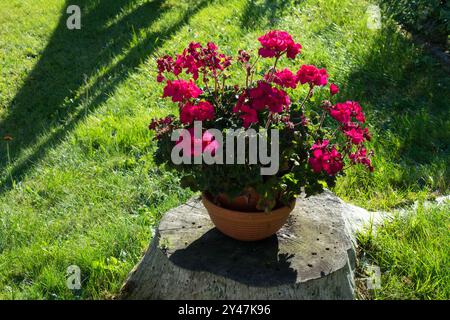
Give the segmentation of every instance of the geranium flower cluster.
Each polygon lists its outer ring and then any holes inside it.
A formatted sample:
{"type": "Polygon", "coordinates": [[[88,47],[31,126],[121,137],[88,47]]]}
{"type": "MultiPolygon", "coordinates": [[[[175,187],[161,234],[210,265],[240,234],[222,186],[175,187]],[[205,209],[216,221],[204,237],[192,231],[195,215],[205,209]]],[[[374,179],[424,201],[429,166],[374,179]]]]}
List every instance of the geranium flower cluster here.
{"type": "MultiPolygon", "coordinates": [[[[342,149],[348,156],[352,164],[361,164],[365,166],[371,171],[373,171],[373,167],[363,143],[371,140],[371,136],[367,127],[362,127],[362,124],[365,123],[365,116],[359,103],[352,101],[348,101],[344,103],[340,103],[330,106],[324,103],[326,112],[333,118],[339,122],[339,131],[343,133],[348,143],[342,149]],[[356,148],[356,151],[351,151],[356,148]]],[[[319,141],[311,147],[311,155],[309,159],[309,163],[315,172],[325,171],[330,175],[335,175],[344,168],[343,161],[343,155],[337,151],[337,145],[330,146],[328,139],[321,142],[319,141]]],[[[330,88],[331,95],[333,95],[333,88],[330,88]]]]}
{"type": "MultiPolygon", "coordinates": [[[[353,164],[357,163],[365,165],[370,171],[373,171],[373,167],[366,151],[363,145],[364,141],[371,141],[371,135],[367,127],[362,126],[366,120],[361,106],[358,102],[350,101],[343,103],[337,103],[327,109],[331,117],[339,122],[339,130],[344,134],[348,141],[347,149],[351,150],[352,145],[356,147],[356,152],[350,152],[349,157],[353,164]]],[[[331,89],[331,93],[333,96],[333,92],[331,89]]]]}
{"type": "Polygon", "coordinates": [[[365,123],[365,117],[361,107],[359,103],[351,101],[348,101],[344,103],[338,103],[332,107],[329,111],[331,116],[339,122],[343,124],[349,123],[353,118],[362,123],[365,123]]]}
{"type": "MultiPolygon", "coordinates": [[[[369,158],[366,148],[362,147],[355,152],[354,153],[350,153],[349,157],[351,160],[353,164],[361,164],[367,167],[371,171],[375,170],[374,169],[369,158]]],[[[370,152],[370,155],[373,155],[373,152],[370,152]]]]}
{"type": "Polygon", "coordinates": [[[273,113],[280,113],[288,110],[291,103],[289,97],[285,91],[279,89],[264,81],[261,81],[257,83],[256,87],[250,89],[246,92],[244,91],[240,96],[236,104],[233,109],[233,113],[238,113],[243,121],[243,127],[248,128],[251,124],[259,122],[257,114],[262,111],[267,110],[273,113]]]}
{"type": "Polygon", "coordinates": [[[297,86],[298,81],[298,77],[290,70],[287,68],[283,69],[283,70],[270,73],[265,76],[265,80],[269,82],[273,82],[278,85],[285,88],[290,88],[295,89],[297,86]]]}
{"type": "MultiPolygon", "coordinates": [[[[360,104],[354,101],[338,102],[331,102],[339,93],[340,87],[333,83],[329,83],[329,75],[326,69],[309,64],[304,64],[294,69],[286,67],[276,68],[283,55],[291,60],[295,60],[301,52],[302,46],[294,40],[287,31],[273,30],[258,38],[260,44],[257,53],[260,57],[273,60],[273,65],[258,79],[254,79],[254,75],[261,74],[251,52],[239,50],[234,65],[232,58],[220,52],[217,45],[211,42],[204,46],[197,42],[193,42],[179,54],[173,56],[165,55],[157,60],[157,82],[164,82],[163,96],[178,104],[179,112],[178,120],[172,118],[152,121],[149,128],[157,131],[157,136],[169,132],[164,127],[192,129],[194,121],[202,121],[205,130],[201,139],[195,140],[193,134],[190,141],[178,140],[177,144],[189,143],[202,145],[201,151],[214,154],[218,144],[207,130],[213,128],[222,130],[225,119],[230,127],[256,128],[263,127],[267,129],[272,125],[293,132],[301,131],[301,141],[294,146],[304,148],[307,157],[305,163],[313,174],[329,176],[333,177],[349,166],[356,164],[362,164],[372,171],[373,167],[370,158],[373,152],[368,152],[364,144],[372,138],[365,124],[366,119],[360,104]],[[318,123],[311,119],[305,104],[310,101],[316,90],[324,90],[328,85],[329,99],[321,103],[322,114],[318,123]],[[246,83],[226,85],[230,71],[234,66],[243,68],[246,83]],[[306,98],[296,101],[291,100],[290,93],[305,85],[306,98]],[[325,127],[325,119],[328,116],[335,120],[336,130],[325,127]],[[339,139],[338,134],[344,139],[339,139]]],[[[196,150],[192,155],[197,156],[196,150]]],[[[318,107],[315,113],[320,112],[318,107]]]]}
{"type": "Polygon", "coordinates": [[[149,128],[150,130],[154,130],[156,133],[156,138],[158,139],[163,135],[166,133],[170,132],[172,128],[172,124],[174,120],[172,116],[168,116],[160,119],[152,119],[151,123],[149,124],[149,128]]]}
{"type": "Polygon", "coordinates": [[[212,134],[207,130],[201,134],[201,138],[195,137],[194,128],[190,128],[186,130],[188,130],[189,134],[189,140],[182,135],[178,140],[176,144],[182,148],[185,148],[184,145],[185,144],[191,145],[187,148],[191,150],[191,156],[195,157],[204,154],[210,154],[213,156],[215,155],[216,151],[219,147],[219,145],[212,134]]]}
{"type": "Polygon", "coordinates": [[[208,80],[208,74],[211,73],[217,76],[218,71],[222,71],[231,65],[231,57],[230,57],[218,52],[218,48],[214,43],[210,42],[204,47],[199,43],[193,41],[187,48],[183,50],[182,54],[178,54],[174,60],[171,56],[166,55],[157,60],[157,64],[158,72],[157,81],[162,82],[165,80],[164,73],[172,73],[176,76],[180,75],[184,70],[187,74],[191,74],[194,80],[198,80],[199,73],[203,74],[205,82],[208,80]]]}
{"type": "Polygon", "coordinates": [[[300,69],[297,73],[297,81],[303,84],[307,83],[311,86],[323,86],[327,85],[328,81],[328,75],[326,69],[318,69],[316,66],[312,65],[302,65],[300,69]]]}
{"type": "Polygon", "coordinates": [[[173,102],[186,102],[193,98],[197,98],[203,91],[197,87],[195,83],[191,79],[189,82],[182,80],[173,80],[175,81],[168,80],[165,88],[164,89],[163,97],[171,97],[173,102]]]}
{"type": "Polygon", "coordinates": [[[322,142],[319,141],[311,147],[312,154],[310,158],[309,157],[309,162],[313,170],[317,173],[321,172],[322,170],[327,172],[330,175],[335,175],[343,169],[343,159],[341,154],[337,151],[336,146],[329,147],[329,140],[325,140],[322,142]]]}
{"type": "Polygon", "coordinates": [[[302,47],[299,43],[295,43],[291,35],[284,31],[277,30],[273,30],[258,38],[258,39],[262,46],[258,52],[260,56],[266,58],[271,58],[273,57],[280,58],[285,52],[288,58],[293,59],[300,53],[302,47]]]}
{"type": "Polygon", "coordinates": [[[191,124],[196,120],[198,121],[213,120],[215,116],[215,110],[211,103],[207,101],[201,101],[196,104],[192,104],[188,101],[182,108],[180,114],[180,121],[185,124],[191,124]]]}

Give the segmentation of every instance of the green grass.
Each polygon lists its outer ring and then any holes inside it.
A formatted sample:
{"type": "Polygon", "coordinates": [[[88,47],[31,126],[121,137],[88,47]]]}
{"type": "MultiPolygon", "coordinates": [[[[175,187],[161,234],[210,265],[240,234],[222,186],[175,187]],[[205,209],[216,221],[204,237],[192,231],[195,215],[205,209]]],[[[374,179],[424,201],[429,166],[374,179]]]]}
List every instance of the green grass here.
{"type": "Polygon", "coordinates": [[[6,142],[0,142],[0,298],[68,299],[109,297],[116,293],[127,273],[138,260],[151,238],[151,229],[166,210],[186,200],[192,193],[179,187],[178,177],[155,166],[150,155],[155,146],[147,129],[150,118],[170,113],[175,107],[160,98],[162,88],[155,81],[153,54],[178,52],[192,40],[204,42],[213,40],[230,55],[241,48],[257,48],[256,38],[271,28],[286,29],[305,47],[300,61],[326,67],[334,80],[342,86],[342,99],[351,98],[359,100],[365,109],[374,134],[375,172],[370,175],[356,168],[340,179],[334,191],[347,200],[370,209],[388,209],[449,192],[450,94],[448,90],[450,78],[435,60],[401,33],[393,21],[384,19],[382,30],[373,31],[366,28],[366,0],[245,1],[241,0],[211,1],[80,0],[76,3],[82,8],[82,30],[67,30],[65,8],[72,2],[59,0],[11,0],[0,5],[0,138],[9,133],[15,139],[9,143],[10,160],[6,153],[6,142]],[[83,291],[74,293],[65,286],[66,268],[74,264],[80,266],[83,279],[83,291]]]}
{"type": "Polygon", "coordinates": [[[362,251],[366,253],[365,257],[371,264],[379,266],[382,272],[381,283],[381,288],[369,293],[372,298],[379,299],[439,299],[448,300],[450,296],[450,231],[450,202],[442,206],[419,206],[417,210],[411,211],[404,215],[397,214],[392,222],[379,229],[375,236],[371,233],[361,234],[359,240],[362,251]]]}

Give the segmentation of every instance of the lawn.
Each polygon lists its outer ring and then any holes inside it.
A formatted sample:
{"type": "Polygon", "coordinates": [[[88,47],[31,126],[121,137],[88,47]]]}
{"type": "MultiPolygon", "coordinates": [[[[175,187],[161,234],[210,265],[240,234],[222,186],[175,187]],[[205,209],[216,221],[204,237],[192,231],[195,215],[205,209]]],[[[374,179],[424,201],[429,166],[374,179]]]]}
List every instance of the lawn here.
{"type": "MultiPolygon", "coordinates": [[[[67,30],[65,9],[73,2],[58,0],[10,0],[0,5],[0,137],[12,136],[13,140],[0,142],[0,298],[29,299],[85,299],[108,298],[116,294],[127,274],[138,260],[152,237],[152,229],[164,212],[188,199],[193,194],[179,187],[179,177],[154,165],[151,154],[155,146],[147,126],[152,117],[162,116],[174,111],[174,106],[161,99],[161,88],[155,80],[154,54],[178,52],[192,40],[203,42],[214,40],[224,52],[232,54],[242,47],[256,49],[258,36],[273,28],[288,30],[304,46],[301,63],[312,63],[327,69],[332,79],[342,87],[342,97],[361,101],[372,128],[375,172],[371,175],[355,168],[339,180],[334,192],[346,200],[369,209],[388,210],[449,193],[450,133],[450,76],[437,61],[405,35],[394,21],[384,15],[381,30],[368,30],[365,13],[370,1],[362,0],[245,1],[241,0],[213,1],[80,0],[76,2],[82,9],[82,30],[67,30]],[[82,290],[74,292],[66,287],[66,268],[77,264],[82,270],[82,290]]],[[[360,242],[387,275],[383,289],[375,293],[375,298],[449,298],[449,224],[447,207],[414,212],[383,228],[379,238],[363,237],[360,242]]]]}
{"type": "Polygon", "coordinates": [[[362,289],[360,293],[363,298],[388,299],[437,299],[448,300],[450,296],[450,274],[449,270],[450,262],[449,248],[450,238],[450,202],[441,206],[431,205],[419,205],[417,209],[404,214],[397,212],[393,220],[378,231],[374,237],[372,233],[364,233],[359,236],[360,252],[359,270],[364,270],[366,264],[379,266],[381,270],[381,288],[373,291],[369,291],[362,289]]]}

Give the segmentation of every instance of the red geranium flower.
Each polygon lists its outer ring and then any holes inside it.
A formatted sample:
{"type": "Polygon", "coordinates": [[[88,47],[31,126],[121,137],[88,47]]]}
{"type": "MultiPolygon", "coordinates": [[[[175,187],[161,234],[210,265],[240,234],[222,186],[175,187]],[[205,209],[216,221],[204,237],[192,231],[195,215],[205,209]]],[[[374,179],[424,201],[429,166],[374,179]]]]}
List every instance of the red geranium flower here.
{"type": "Polygon", "coordinates": [[[312,86],[324,86],[327,84],[328,80],[328,75],[326,69],[318,69],[316,66],[312,65],[302,65],[300,69],[297,73],[297,77],[298,81],[302,84],[309,83],[311,87],[312,86]]]}
{"type": "Polygon", "coordinates": [[[339,94],[339,87],[335,84],[333,82],[330,86],[330,93],[332,96],[337,94],[338,92],[339,94]]]}
{"type": "Polygon", "coordinates": [[[180,146],[186,150],[190,148],[190,155],[195,157],[200,155],[203,153],[208,153],[214,156],[217,150],[220,146],[218,142],[217,142],[212,134],[207,130],[203,133],[201,139],[195,137],[194,132],[194,128],[187,129],[190,136],[190,140],[186,139],[185,141],[183,134],[175,144],[180,146]]]}
{"type": "Polygon", "coordinates": [[[265,76],[266,81],[274,82],[275,83],[283,87],[287,88],[291,88],[295,89],[297,86],[297,80],[295,75],[288,68],[283,69],[283,70],[270,73],[265,76]]]}
{"type": "Polygon", "coordinates": [[[258,123],[259,120],[258,117],[256,110],[253,109],[246,105],[244,105],[240,108],[241,114],[240,116],[243,121],[243,124],[244,128],[248,128],[251,124],[258,123]]]}
{"type": "Polygon", "coordinates": [[[343,133],[348,137],[353,144],[358,144],[362,143],[365,139],[364,131],[360,126],[351,122],[347,124],[346,124],[343,129],[343,133]]]}
{"type": "Polygon", "coordinates": [[[173,72],[174,70],[174,62],[172,57],[168,55],[166,55],[156,60],[158,61],[157,62],[157,66],[158,70],[157,81],[160,82],[164,81],[165,77],[164,79],[163,73],[166,72],[173,72]]]}
{"type": "Polygon", "coordinates": [[[365,123],[365,117],[363,111],[362,113],[362,108],[359,103],[352,101],[348,101],[344,103],[338,103],[334,106],[331,107],[329,111],[331,116],[341,123],[346,124],[350,122],[353,116],[358,122],[365,123]]]}
{"type": "Polygon", "coordinates": [[[234,114],[235,113],[240,113],[240,117],[243,121],[243,127],[248,128],[251,124],[258,123],[259,119],[258,118],[257,111],[249,106],[248,103],[249,102],[246,94],[245,92],[240,95],[236,104],[233,109],[234,114]]]}
{"type": "Polygon", "coordinates": [[[168,80],[165,88],[164,89],[163,97],[172,97],[172,102],[182,102],[189,99],[193,98],[197,98],[202,92],[202,90],[198,88],[192,80],[188,81],[182,80],[173,80],[175,81],[168,80]]]}
{"type": "Polygon", "coordinates": [[[350,109],[351,109],[352,115],[353,116],[354,116],[356,120],[362,123],[365,123],[365,117],[363,111],[362,113],[362,108],[358,102],[350,101],[345,102],[348,104],[350,109]]]}
{"type": "Polygon", "coordinates": [[[202,101],[197,104],[186,103],[182,108],[180,112],[180,121],[185,124],[188,124],[196,121],[213,120],[215,116],[215,111],[213,106],[209,102],[205,101],[202,101]]]}
{"type": "Polygon", "coordinates": [[[318,173],[322,171],[326,172],[330,175],[335,175],[343,169],[343,162],[342,155],[337,151],[335,146],[332,147],[330,152],[327,148],[329,143],[328,139],[321,142],[319,141],[312,146],[312,154],[309,159],[309,163],[312,168],[314,172],[318,173]]]}
{"type": "Polygon", "coordinates": [[[300,53],[302,47],[299,43],[295,43],[292,38],[290,34],[284,31],[277,30],[273,30],[258,38],[258,39],[262,46],[259,50],[259,55],[264,58],[279,57],[286,52],[288,58],[293,59],[300,53]]]}
{"type": "Polygon", "coordinates": [[[352,112],[348,105],[345,103],[337,103],[337,104],[331,107],[329,111],[331,116],[339,122],[345,124],[347,124],[351,119],[351,112],[352,112]]]}
{"type": "Polygon", "coordinates": [[[362,147],[354,153],[351,153],[349,156],[350,160],[351,158],[352,163],[358,163],[362,164],[368,168],[372,173],[374,169],[371,163],[371,160],[368,158],[366,149],[363,147],[362,147]]]}
{"type": "Polygon", "coordinates": [[[270,111],[278,113],[288,109],[290,105],[290,99],[286,92],[280,89],[274,88],[268,83],[264,81],[259,81],[257,87],[250,89],[249,94],[251,101],[251,107],[258,111],[261,111],[267,107],[270,111]]]}

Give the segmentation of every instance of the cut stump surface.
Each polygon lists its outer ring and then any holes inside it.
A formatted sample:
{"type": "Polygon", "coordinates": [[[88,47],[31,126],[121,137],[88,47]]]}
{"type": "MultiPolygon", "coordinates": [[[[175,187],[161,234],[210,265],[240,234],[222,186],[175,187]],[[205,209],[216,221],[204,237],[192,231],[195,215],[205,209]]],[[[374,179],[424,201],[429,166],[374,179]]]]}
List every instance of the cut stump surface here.
{"type": "Polygon", "coordinates": [[[346,206],[341,200],[328,190],[320,195],[299,199],[285,226],[274,236],[258,242],[240,242],[224,235],[214,227],[206,210],[199,199],[193,199],[165,214],[145,255],[129,276],[121,291],[120,299],[354,299],[354,282],[355,252],[348,226],[343,217],[346,206]]]}

